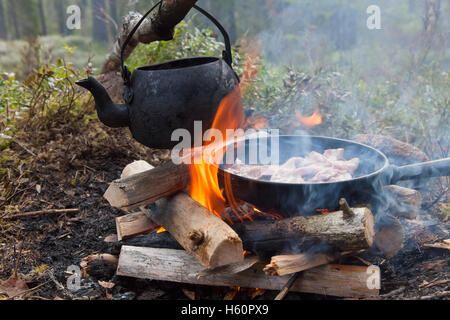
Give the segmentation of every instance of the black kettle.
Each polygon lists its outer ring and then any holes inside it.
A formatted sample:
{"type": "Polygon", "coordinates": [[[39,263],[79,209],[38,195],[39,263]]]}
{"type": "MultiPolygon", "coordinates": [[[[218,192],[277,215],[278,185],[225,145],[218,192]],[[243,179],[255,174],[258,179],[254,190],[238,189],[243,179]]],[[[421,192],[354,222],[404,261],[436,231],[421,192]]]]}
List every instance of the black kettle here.
{"type": "Polygon", "coordinates": [[[172,132],[178,129],[186,129],[194,136],[194,121],[202,121],[203,133],[212,126],[213,121],[221,101],[239,85],[239,79],[232,67],[232,57],[230,40],[228,34],[216,19],[207,12],[197,6],[193,7],[208,18],[216,25],[223,35],[226,48],[221,58],[213,57],[197,57],[175,60],[159,64],[137,67],[132,74],[124,64],[124,51],[132,37],[144,20],[161,2],[144,15],[136,25],[123,44],[121,53],[122,67],[122,75],[125,87],[123,97],[126,104],[114,104],[105,88],[93,76],[75,83],[90,91],[94,97],[99,118],[105,125],[116,128],[121,127],[129,127],[134,138],[143,145],[154,148],[167,149],[173,148],[178,142],[171,140],[172,132]]]}

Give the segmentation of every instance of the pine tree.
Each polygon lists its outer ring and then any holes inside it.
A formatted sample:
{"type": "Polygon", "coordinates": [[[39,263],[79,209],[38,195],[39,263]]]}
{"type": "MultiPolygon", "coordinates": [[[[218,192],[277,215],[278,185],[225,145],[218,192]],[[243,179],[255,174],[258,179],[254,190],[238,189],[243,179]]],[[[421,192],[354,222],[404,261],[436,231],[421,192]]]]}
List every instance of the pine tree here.
{"type": "Polygon", "coordinates": [[[64,1],[62,0],[56,0],[58,1],[53,1],[55,6],[56,15],[56,19],[58,26],[58,30],[61,35],[63,35],[67,34],[66,21],[65,22],[66,13],[64,7],[64,1]]]}
{"type": "Polygon", "coordinates": [[[39,13],[42,29],[42,35],[47,35],[47,24],[45,10],[43,0],[39,0],[38,2],[39,6],[39,13]]]}
{"type": "Polygon", "coordinates": [[[106,10],[105,1],[103,0],[92,0],[92,8],[93,30],[93,37],[94,41],[99,41],[104,42],[108,41],[108,33],[107,26],[104,20],[104,18],[102,14],[102,10],[106,10]]]}
{"type": "Polygon", "coordinates": [[[8,10],[8,14],[11,19],[12,24],[14,29],[14,35],[15,39],[20,39],[21,36],[19,27],[17,13],[15,4],[15,0],[9,0],[8,5],[9,3],[8,10]]]}
{"type": "Polygon", "coordinates": [[[3,0],[0,0],[0,38],[7,40],[8,39],[8,35],[6,27],[5,19],[6,15],[5,16],[5,11],[3,3],[3,0]]]}
{"type": "Polygon", "coordinates": [[[36,36],[40,34],[39,27],[39,12],[38,0],[14,0],[17,4],[16,8],[20,24],[21,34],[28,36],[36,36]]]}
{"type": "MultiPolygon", "coordinates": [[[[109,10],[111,19],[117,24],[115,25],[119,25],[118,13],[117,0],[109,0],[109,10]]],[[[111,34],[114,36],[116,35],[117,31],[115,28],[115,27],[114,23],[110,23],[111,34]]]]}

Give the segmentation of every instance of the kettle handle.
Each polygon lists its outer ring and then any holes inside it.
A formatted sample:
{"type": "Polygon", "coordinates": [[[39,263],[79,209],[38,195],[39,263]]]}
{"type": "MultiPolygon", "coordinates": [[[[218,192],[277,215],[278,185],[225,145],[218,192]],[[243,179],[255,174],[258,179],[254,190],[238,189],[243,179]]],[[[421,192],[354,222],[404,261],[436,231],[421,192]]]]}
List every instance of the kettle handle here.
{"type": "MultiPolygon", "coordinates": [[[[127,37],[122,46],[121,51],[121,59],[122,77],[124,80],[125,85],[129,85],[130,78],[131,74],[129,70],[125,65],[124,57],[125,49],[140,26],[151,12],[159,6],[161,8],[163,0],[159,2],[147,12],[135,26],[127,37]]],[[[215,24],[222,34],[224,38],[225,44],[225,51],[223,51],[223,59],[228,65],[232,66],[232,57],[230,37],[222,25],[209,13],[196,5],[192,6],[198,11],[204,15],[215,24]]]]}

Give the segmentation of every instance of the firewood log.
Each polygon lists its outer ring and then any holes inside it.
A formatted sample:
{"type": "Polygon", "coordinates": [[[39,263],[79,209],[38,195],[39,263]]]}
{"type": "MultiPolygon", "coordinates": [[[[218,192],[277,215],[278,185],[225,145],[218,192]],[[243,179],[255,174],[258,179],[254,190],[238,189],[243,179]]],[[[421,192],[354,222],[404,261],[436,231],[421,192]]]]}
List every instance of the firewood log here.
{"type": "Polygon", "coordinates": [[[157,204],[157,209],[149,211],[149,217],[156,223],[164,228],[180,243],[182,247],[207,268],[211,269],[228,264],[242,261],[244,259],[242,241],[233,229],[220,218],[212,213],[185,193],[179,193],[177,195],[160,200],[157,204]]]}
{"type": "Polygon", "coordinates": [[[111,183],[104,196],[113,207],[127,211],[143,206],[154,203],[159,200],[167,196],[172,195],[183,189],[189,184],[190,178],[189,168],[182,164],[176,166],[173,162],[169,162],[159,167],[135,174],[122,179],[117,180],[111,183]]]}
{"type": "MultiPolygon", "coordinates": [[[[121,276],[185,283],[214,286],[232,286],[248,288],[257,288],[271,290],[281,290],[288,280],[290,276],[273,277],[267,276],[262,270],[265,264],[256,264],[249,269],[236,274],[228,273],[223,274],[212,273],[198,277],[203,271],[203,267],[191,256],[187,252],[180,250],[145,248],[122,246],[117,273],[121,276]]],[[[358,266],[326,265],[305,271],[300,275],[291,288],[291,292],[301,292],[343,297],[371,297],[378,296],[379,290],[369,288],[368,283],[372,274],[367,272],[367,267],[358,266]]]]}
{"type": "Polygon", "coordinates": [[[342,211],[338,211],[326,214],[307,217],[296,217],[287,219],[270,221],[259,221],[234,225],[233,228],[236,231],[243,241],[245,249],[258,254],[263,258],[268,258],[267,255],[273,256],[285,253],[288,254],[303,253],[313,248],[323,247],[324,248],[331,247],[340,251],[356,251],[368,248],[372,246],[374,238],[374,220],[371,211],[367,208],[352,208],[353,216],[347,219],[342,211]]]}
{"type": "Polygon", "coordinates": [[[263,271],[268,275],[273,276],[282,276],[291,274],[307,270],[316,267],[327,264],[339,258],[340,254],[336,252],[332,252],[328,253],[310,253],[295,255],[281,255],[272,257],[270,264],[266,265],[263,271]]]}
{"type": "Polygon", "coordinates": [[[380,150],[382,152],[387,156],[392,164],[401,166],[413,163],[429,161],[428,156],[424,152],[412,145],[387,136],[380,135],[376,135],[358,134],[352,139],[360,143],[366,144],[380,150]]]}
{"type": "Polygon", "coordinates": [[[386,201],[388,201],[389,208],[388,210],[391,215],[398,217],[402,217],[410,219],[415,219],[420,211],[422,204],[422,198],[420,192],[416,190],[393,185],[383,187],[383,190],[386,197],[386,201]]]}
{"type": "MultiPolygon", "coordinates": [[[[160,227],[152,222],[146,213],[148,212],[145,208],[141,208],[140,212],[131,213],[127,215],[120,217],[116,218],[117,241],[120,241],[140,235],[149,233],[156,230],[160,227]]],[[[121,179],[125,179],[131,176],[154,169],[148,162],[142,160],[136,161],[126,166],[123,171],[121,175],[121,179]]]]}
{"type": "Polygon", "coordinates": [[[397,255],[399,251],[403,248],[405,236],[404,229],[402,225],[397,218],[387,214],[377,221],[375,240],[374,241],[375,245],[383,254],[387,259],[389,259],[397,255]]]}
{"type": "MultiPolygon", "coordinates": [[[[139,229],[144,233],[146,227],[141,222],[147,223],[152,228],[151,222],[164,228],[192,255],[207,268],[211,269],[232,263],[243,261],[243,251],[242,242],[238,235],[222,220],[184,193],[180,193],[172,197],[160,198],[148,203],[157,202],[152,211],[141,207],[149,221],[141,218],[136,222],[135,216],[119,219],[117,232],[123,236],[123,220],[125,220],[128,233],[132,233],[139,229]],[[130,223],[134,229],[130,231],[130,223]]],[[[122,179],[126,184],[127,179],[135,179],[142,176],[157,178],[157,174],[152,176],[152,172],[158,171],[162,167],[154,168],[143,160],[128,165],[122,174],[122,179]]],[[[107,192],[105,195],[111,203],[117,203],[117,197],[123,200],[121,192],[107,192]]],[[[172,166],[163,166],[163,169],[178,168],[171,162],[172,166]]],[[[151,185],[159,184],[159,181],[154,181],[151,185]]],[[[110,186],[110,190],[119,191],[110,186]]]]}
{"type": "Polygon", "coordinates": [[[147,212],[139,212],[133,213],[120,217],[116,218],[117,241],[120,241],[141,235],[150,233],[158,229],[160,227],[156,224],[148,217],[147,212]]]}

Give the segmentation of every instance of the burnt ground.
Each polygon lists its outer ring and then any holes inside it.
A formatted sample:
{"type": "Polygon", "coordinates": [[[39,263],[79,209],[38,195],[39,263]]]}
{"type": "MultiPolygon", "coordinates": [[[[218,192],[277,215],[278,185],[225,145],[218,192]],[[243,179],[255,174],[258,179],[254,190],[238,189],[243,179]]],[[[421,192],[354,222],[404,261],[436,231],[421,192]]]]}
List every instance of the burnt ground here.
{"type": "MultiPolygon", "coordinates": [[[[38,133],[29,139],[27,146],[36,156],[32,155],[17,144],[13,143],[9,152],[12,171],[16,176],[11,176],[3,183],[11,187],[7,197],[3,197],[0,215],[49,209],[79,208],[81,212],[74,214],[45,215],[16,221],[0,220],[0,280],[6,280],[11,276],[17,265],[18,276],[26,282],[29,288],[40,287],[27,295],[27,299],[186,299],[194,297],[198,299],[273,299],[277,292],[230,288],[196,286],[156,281],[115,277],[115,267],[104,264],[93,264],[87,272],[87,278],[82,280],[80,290],[73,293],[60,287],[58,283],[65,285],[69,275],[66,271],[71,264],[78,266],[83,258],[96,253],[107,253],[118,255],[121,246],[105,242],[105,237],[116,233],[114,219],[124,213],[109,206],[103,196],[109,182],[119,177],[122,170],[127,164],[135,160],[144,159],[156,166],[169,158],[165,151],[145,149],[132,140],[127,131],[107,129],[94,120],[76,130],[65,128],[38,133]],[[107,289],[99,285],[99,281],[114,282],[114,288],[107,289]]],[[[441,293],[449,290],[450,283],[435,284],[427,288],[421,284],[448,279],[450,274],[448,250],[427,248],[410,241],[395,259],[387,261],[375,253],[369,253],[361,257],[370,262],[380,265],[382,273],[381,299],[448,299],[448,295],[441,293]]],[[[333,298],[318,295],[290,293],[285,299],[328,299],[333,298]]],[[[361,259],[347,258],[340,263],[362,264],[361,259]]],[[[437,234],[449,229],[447,224],[439,221],[437,234]]]]}

